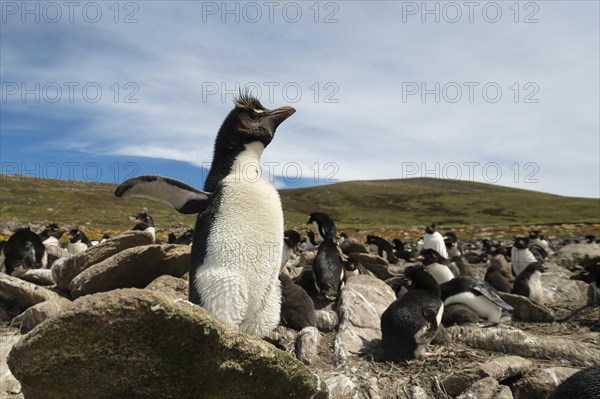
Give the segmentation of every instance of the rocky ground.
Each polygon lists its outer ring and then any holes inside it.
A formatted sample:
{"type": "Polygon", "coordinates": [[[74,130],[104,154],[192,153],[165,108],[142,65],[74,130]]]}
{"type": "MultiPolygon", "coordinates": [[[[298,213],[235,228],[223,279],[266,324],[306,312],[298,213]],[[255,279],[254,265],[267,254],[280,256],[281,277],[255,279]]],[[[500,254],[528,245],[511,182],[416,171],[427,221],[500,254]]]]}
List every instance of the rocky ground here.
{"type": "MultiPolygon", "coordinates": [[[[549,269],[542,281],[545,292],[544,307],[511,297],[520,307],[500,325],[485,328],[477,326],[455,326],[440,330],[424,359],[398,363],[376,361],[380,315],[394,299],[393,291],[382,279],[399,274],[408,264],[390,265],[372,253],[359,256],[370,273],[350,278],[335,303],[317,302],[317,328],[309,327],[299,332],[280,327],[270,342],[230,332],[199,307],[186,302],[189,247],[152,244],[150,236],[131,232],[53,266],[51,274],[22,276],[35,284],[0,273],[0,398],[52,399],[70,397],[195,398],[199,397],[234,398],[330,397],[335,398],[546,398],[555,386],[577,370],[600,363],[600,308],[587,305],[587,287],[583,282],[569,280],[573,266],[586,255],[599,255],[600,247],[596,244],[569,245],[547,260],[549,269]]],[[[292,274],[310,265],[311,257],[307,252],[287,263],[292,274]]],[[[472,265],[476,272],[483,274],[486,265],[472,265]]]]}

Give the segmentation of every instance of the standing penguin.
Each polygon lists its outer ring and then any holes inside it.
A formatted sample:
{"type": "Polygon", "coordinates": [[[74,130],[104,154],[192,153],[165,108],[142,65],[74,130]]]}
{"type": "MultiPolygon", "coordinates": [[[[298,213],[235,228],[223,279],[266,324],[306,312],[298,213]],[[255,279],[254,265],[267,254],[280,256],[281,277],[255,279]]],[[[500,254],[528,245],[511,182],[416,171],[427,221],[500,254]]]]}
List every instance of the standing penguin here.
{"type": "Polygon", "coordinates": [[[180,181],[158,176],[143,176],[127,180],[116,189],[115,196],[141,196],[168,203],[183,214],[199,214],[195,225],[191,259],[189,301],[200,304],[222,322],[242,332],[258,336],[267,336],[279,324],[281,304],[281,287],[278,279],[282,254],[284,225],[281,201],[277,190],[268,182],[262,178],[258,164],[263,151],[273,139],[277,127],[296,111],[293,107],[286,106],[273,110],[266,109],[258,100],[246,92],[236,97],[234,108],[225,119],[215,141],[213,161],[204,187],[205,191],[200,191],[180,181]]]}
{"type": "Polygon", "coordinates": [[[514,309],[499,297],[493,288],[486,282],[478,278],[467,276],[459,276],[441,285],[440,284],[441,294],[445,307],[455,303],[461,303],[469,307],[476,312],[483,318],[487,318],[488,322],[495,323],[500,323],[503,309],[508,310],[514,309]]]}
{"type": "Polygon", "coordinates": [[[375,245],[377,248],[377,255],[386,259],[390,263],[394,264],[398,262],[398,258],[394,255],[394,248],[390,242],[383,238],[377,236],[371,235],[367,235],[366,240],[367,244],[375,245]]]}
{"type": "Polygon", "coordinates": [[[381,317],[382,345],[384,360],[397,361],[419,358],[424,355],[426,347],[433,339],[437,333],[442,317],[444,306],[440,298],[440,288],[431,275],[419,267],[408,267],[404,273],[404,278],[409,288],[408,292],[391,304],[384,312],[381,317]]]}
{"type": "Polygon", "coordinates": [[[430,226],[426,226],[425,231],[423,238],[424,246],[423,244],[423,249],[432,249],[438,252],[443,258],[448,259],[448,254],[446,249],[446,245],[443,237],[440,233],[436,231],[436,224],[431,224],[430,226]]]}
{"type": "Polygon", "coordinates": [[[67,250],[70,256],[73,256],[86,251],[92,244],[88,237],[85,234],[85,233],[78,228],[74,228],[69,231],[68,239],[69,237],[69,242],[67,246],[67,250]]]}
{"type": "Polygon", "coordinates": [[[529,231],[529,238],[530,244],[539,246],[540,247],[544,250],[547,255],[553,255],[554,251],[548,240],[545,239],[543,234],[541,234],[539,230],[529,231]]]}
{"type": "Polygon", "coordinates": [[[588,305],[600,305],[600,256],[590,258],[587,254],[584,259],[577,266],[580,270],[578,273],[570,277],[570,279],[583,281],[589,284],[588,293],[588,305]]]}
{"type": "Polygon", "coordinates": [[[322,241],[319,245],[315,260],[312,268],[315,285],[320,297],[330,301],[334,301],[343,285],[345,269],[342,254],[337,245],[336,238],[336,227],[334,221],[325,214],[316,212],[310,214],[308,219],[307,224],[312,224],[322,239],[322,241]]]}
{"type": "Polygon", "coordinates": [[[2,252],[0,257],[3,261],[0,265],[0,269],[7,274],[16,276],[30,269],[46,268],[47,264],[47,253],[44,244],[38,235],[29,229],[30,227],[17,229],[14,234],[7,240],[2,248],[2,252]]]}
{"type": "Polygon", "coordinates": [[[315,240],[315,235],[313,231],[312,230],[308,230],[307,232],[307,236],[305,240],[305,250],[311,251],[316,250],[317,246],[318,246],[317,242],[315,240]]]}
{"type": "Polygon", "coordinates": [[[299,243],[301,238],[299,233],[294,230],[288,230],[284,232],[284,242],[282,254],[281,265],[282,271],[285,266],[287,262],[295,252],[299,243]]]}
{"type": "Polygon", "coordinates": [[[131,217],[130,217],[134,222],[134,226],[132,230],[142,231],[147,232],[151,234],[154,241],[156,242],[156,231],[154,222],[152,217],[148,213],[147,209],[144,207],[144,211],[137,214],[131,217]]]}
{"type": "Polygon", "coordinates": [[[531,263],[537,262],[544,263],[543,259],[537,258],[534,254],[529,248],[529,239],[525,237],[514,237],[515,241],[512,248],[511,252],[512,270],[515,277],[516,277],[531,263]]]}
{"type": "Polygon", "coordinates": [[[312,224],[316,231],[319,235],[322,240],[335,240],[337,233],[336,227],[332,219],[327,215],[323,213],[315,212],[310,214],[308,219],[307,224],[312,224]]]}
{"type": "Polygon", "coordinates": [[[528,265],[525,270],[515,279],[511,293],[520,295],[528,298],[535,302],[539,303],[543,303],[543,291],[540,278],[542,273],[546,270],[545,266],[537,261],[528,265]]]}
{"type": "Polygon", "coordinates": [[[432,275],[438,284],[442,284],[460,275],[455,265],[453,266],[449,260],[442,257],[438,252],[433,249],[424,249],[421,254],[423,258],[422,263],[425,267],[425,271],[432,275]]]}
{"type": "Polygon", "coordinates": [[[315,326],[316,322],[315,310],[313,301],[304,289],[300,286],[294,283],[290,276],[284,274],[280,274],[279,279],[281,283],[282,294],[281,317],[281,321],[283,325],[299,331],[308,326],[315,326]]]}

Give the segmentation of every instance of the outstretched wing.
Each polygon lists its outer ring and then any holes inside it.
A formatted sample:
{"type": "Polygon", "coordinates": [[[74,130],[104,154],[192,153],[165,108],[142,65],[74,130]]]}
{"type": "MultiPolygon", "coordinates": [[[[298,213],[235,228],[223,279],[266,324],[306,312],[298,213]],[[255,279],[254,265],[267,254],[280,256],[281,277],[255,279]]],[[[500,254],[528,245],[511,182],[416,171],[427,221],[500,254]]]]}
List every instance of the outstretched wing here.
{"type": "Polygon", "coordinates": [[[142,197],[165,203],[171,206],[181,213],[186,214],[197,214],[202,212],[209,205],[211,198],[211,194],[196,189],[180,181],[166,177],[155,175],[144,175],[128,179],[117,187],[114,193],[116,197],[142,197]]]}
{"type": "Polygon", "coordinates": [[[481,283],[472,286],[471,289],[486,297],[488,299],[497,305],[506,310],[513,310],[513,307],[500,298],[493,288],[486,281],[481,281],[481,283]]]}

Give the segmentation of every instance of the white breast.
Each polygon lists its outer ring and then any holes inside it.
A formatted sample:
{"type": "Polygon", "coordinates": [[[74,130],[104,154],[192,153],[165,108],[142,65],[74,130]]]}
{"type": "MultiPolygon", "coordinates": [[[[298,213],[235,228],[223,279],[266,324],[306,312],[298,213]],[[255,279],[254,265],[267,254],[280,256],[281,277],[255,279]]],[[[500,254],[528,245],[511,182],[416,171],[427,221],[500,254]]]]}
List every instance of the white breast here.
{"type": "Polygon", "coordinates": [[[529,299],[540,304],[543,303],[543,289],[541,283],[541,274],[539,271],[535,271],[531,276],[528,283],[530,291],[529,299]]]}
{"type": "Polygon", "coordinates": [[[204,264],[199,268],[195,278],[195,283],[203,302],[203,306],[218,319],[240,331],[259,336],[265,336],[279,324],[281,294],[278,276],[282,259],[283,243],[283,214],[279,195],[273,186],[255,174],[261,172],[251,165],[248,160],[253,158],[242,155],[241,160],[245,162],[233,168],[234,172],[226,177],[220,184],[222,193],[218,207],[218,213],[207,238],[207,251],[204,264]],[[241,173],[235,173],[236,169],[246,171],[241,173]]]}
{"type": "Polygon", "coordinates": [[[432,275],[438,284],[442,284],[453,279],[455,277],[451,271],[448,266],[441,264],[437,263],[433,263],[427,266],[426,266],[425,270],[432,275]]]}
{"type": "Polygon", "coordinates": [[[464,292],[448,297],[444,302],[445,306],[456,303],[461,303],[469,307],[477,313],[480,317],[485,318],[490,322],[495,323],[500,323],[502,313],[502,309],[484,296],[477,296],[470,292],[464,292]]]}
{"type": "Polygon", "coordinates": [[[436,231],[432,234],[425,234],[423,238],[424,242],[424,249],[432,249],[438,252],[442,256],[447,259],[448,258],[448,254],[446,249],[444,240],[442,236],[439,232],[436,231]]]}
{"type": "Polygon", "coordinates": [[[79,241],[75,243],[68,243],[67,250],[70,256],[73,256],[86,251],[88,246],[80,241],[79,241]]]}
{"type": "Polygon", "coordinates": [[[511,251],[511,258],[513,271],[517,277],[530,263],[533,263],[537,261],[534,256],[529,249],[525,248],[526,249],[520,249],[513,247],[511,251]]]}

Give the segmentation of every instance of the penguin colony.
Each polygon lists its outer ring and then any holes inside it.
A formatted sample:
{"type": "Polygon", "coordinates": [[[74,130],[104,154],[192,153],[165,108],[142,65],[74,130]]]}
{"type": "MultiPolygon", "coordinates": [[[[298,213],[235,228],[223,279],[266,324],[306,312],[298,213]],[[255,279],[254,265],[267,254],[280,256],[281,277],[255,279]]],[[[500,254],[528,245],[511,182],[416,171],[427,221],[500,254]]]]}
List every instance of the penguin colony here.
{"type": "MultiPolygon", "coordinates": [[[[261,177],[257,165],[264,150],[271,142],[279,125],[296,111],[286,106],[273,110],[267,109],[255,98],[245,93],[239,95],[217,134],[210,173],[202,191],[171,178],[154,175],[139,176],[123,182],[114,192],[117,197],[138,196],[166,203],[181,213],[198,215],[195,226],[178,237],[169,233],[169,243],[192,246],[189,301],[205,308],[226,325],[241,332],[262,337],[268,336],[280,324],[297,330],[316,325],[315,304],[336,301],[346,281],[356,275],[370,273],[360,262],[346,254],[343,248],[357,243],[345,233],[338,235],[335,223],[327,214],[315,212],[308,215],[305,238],[296,230],[284,230],[283,214],[278,192],[261,177]],[[291,275],[286,265],[301,251],[314,253],[314,263],[298,275],[291,275]],[[244,258],[242,249],[253,251],[253,256],[244,258]]],[[[544,299],[540,277],[545,271],[544,259],[558,249],[538,231],[531,231],[528,237],[515,237],[511,248],[490,240],[483,240],[478,246],[462,244],[452,231],[442,235],[433,224],[425,226],[422,237],[416,244],[369,235],[364,243],[390,264],[411,263],[398,278],[388,281],[398,295],[381,316],[381,360],[401,361],[424,357],[441,324],[496,324],[509,320],[512,307],[501,299],[497,292],[512,292],[542,304],[544,299]],[[473,263],[489,262],[484,280],[473,276],[469,273],[473,263]]],[[[48,268],[56,258],[77,255],[94,244],[81,229],[49,224],[38,234],[27,228],[19,229],[5,242],[0,243],[0,265],[5,273],[17,276],[28,269],[48,268]],[[59,242],[66,232],[68,237],[66,248],[59,242]]],[[[579,272],[571,277],[591,284],[590,303],[600,304],[600,256],[582,262],[579,272]]],[[[557,392],[577,392],[578,397],[585,398],[579,381],[598,381],[598,367],[579,372],[558,387],[557,392]]],[[[134,223],[133,230],[147,231],[155,238],[156,228],[148,209],[130,217],[134,223]]],[[[585,242],[596,242],[595,236],[585,236],[585,242]]],[[[106,234],[101,240],[111,239],[106,234]]]]}

